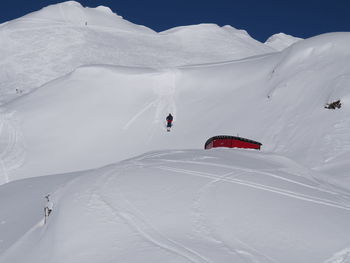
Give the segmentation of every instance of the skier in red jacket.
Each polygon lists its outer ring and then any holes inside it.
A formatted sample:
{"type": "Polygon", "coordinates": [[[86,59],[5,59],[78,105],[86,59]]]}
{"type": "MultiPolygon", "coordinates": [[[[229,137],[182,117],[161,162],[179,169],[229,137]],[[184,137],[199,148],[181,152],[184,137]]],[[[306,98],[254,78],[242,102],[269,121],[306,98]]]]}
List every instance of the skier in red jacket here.
{"type": "Polygon", "coordinates": [[[166,117],[167,125],[167,131],[169,132],[171,127],[172,127],[173,116],[169,113],[170,114],[166,117]]]}

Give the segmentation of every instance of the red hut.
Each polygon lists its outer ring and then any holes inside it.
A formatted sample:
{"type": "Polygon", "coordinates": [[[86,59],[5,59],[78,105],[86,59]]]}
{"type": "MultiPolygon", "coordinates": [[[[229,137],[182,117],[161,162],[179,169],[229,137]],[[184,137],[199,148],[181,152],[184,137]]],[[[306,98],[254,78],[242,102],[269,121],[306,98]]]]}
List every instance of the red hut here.
{"type": "Polygon", "coordinates": [[[217,147],[238,148],[245,148],[256,149],[260,150],[262,144],[259,142],[244,138],[233,136],[222,135],[220,136],[215,136],[207,140],[205,144],[205,149],[217,148],[217,147]]]}

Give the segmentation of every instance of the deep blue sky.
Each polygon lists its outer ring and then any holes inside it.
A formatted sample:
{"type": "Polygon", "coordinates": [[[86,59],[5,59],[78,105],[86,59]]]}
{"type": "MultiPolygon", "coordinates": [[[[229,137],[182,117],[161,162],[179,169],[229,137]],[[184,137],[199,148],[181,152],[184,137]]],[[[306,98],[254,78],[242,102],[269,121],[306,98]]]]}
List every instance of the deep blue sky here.
{"type": "MultiPolygon", "coordinates": [[[[343,31],[350,31],[350,0],[239,0],[122,0],[78,0],[82,5],[92,7],[103,5],[110,7],[117,14],[134,23],[144,25],[158,31],[162,31],[176,26],[203,23],[215,23],[222,26],[228,24],[240,29],[245,29],[254,38],[264,42],[271,34],[282,32],[304,38],[328,32],[343,31]]],[[[35,11],[50,4],[58,3],[64,1],[50,0],[1,0],[0,7],[0,23],[20,17],[30,12],[35,11]]]]}

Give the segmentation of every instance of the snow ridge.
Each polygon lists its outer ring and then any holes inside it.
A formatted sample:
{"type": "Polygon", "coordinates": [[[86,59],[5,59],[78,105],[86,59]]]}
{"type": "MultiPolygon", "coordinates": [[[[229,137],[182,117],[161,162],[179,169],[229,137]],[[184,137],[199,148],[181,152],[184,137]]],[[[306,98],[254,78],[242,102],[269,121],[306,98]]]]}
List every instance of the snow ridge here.
{"type": "Polygon", "coordinates": [[[231,60],[266,53],[274,52],[275,50],[253,39],[244,31],[235,29],[229,26],[220,27],[213,24],[204,24],[177,28],[159,33],[143,26],[136,25],[115,14],[105,7],[90,8],[81,6],[78,2],[70,1],[59,4],[52,5],[2,25],[0,29],[0,78],[2,79],[0,103],[5,103],[14,99],[20,95],[16,93],[16,89],[20,90],[23,94],[28,93],[49,82],[70,73],[80,66],[96,64],[103,65],[128,66],[132,67],[171,68],[183,65],[214,62],[231,60]]]}
{"type": "Polygon", "coordinates": [[[302,40],[302,38],[294,37],[293,36],[282,33],[277,33],[279,34],[275,34],[268,38],[265,42],[266,45],[273,48],[278,51],[281,51],[285,49],[291,45],[301,40],[302,40]]]}

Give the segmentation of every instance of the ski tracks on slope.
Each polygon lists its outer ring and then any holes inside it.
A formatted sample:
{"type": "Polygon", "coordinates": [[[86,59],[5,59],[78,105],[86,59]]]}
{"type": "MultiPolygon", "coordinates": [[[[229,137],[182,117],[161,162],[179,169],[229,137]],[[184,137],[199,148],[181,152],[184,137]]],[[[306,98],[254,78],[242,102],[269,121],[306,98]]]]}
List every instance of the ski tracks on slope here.
{"type": "Polygon", "coordinates": [[[14,116],[15,112],[10,112],[10,113],[0,110],[0,175],[2,178],[4,183],[10,182],[11,178],[11,172],[20,167],[24,163],[25,157],[25,153],[24,140],[19,125],[19,120],[14,116]]]}
{"type": "Polygon", "coordinates": [[[325,263],[350,263],[350,247],[347,248],[342,250],[333,255],[331,258],[324,262],[325,263]]]}
{"type": "Polygon", "coordinates": [[[169,69],[163,72],[157,77],[157,81],[155,89],[158,95],[157,104],[155,113],[154,122],[163,121],[165,114],[172,113],[176,119],[177,113],[177,109],[175,100],[176,94],[176,89],[177,83],[176,83],[178,72],[178,70],[174,69],[169,69]]]}
{"type": "Polygon", "coordinates": [[[156,73],[152,73],[150,76],[153,82],[153,90],[157,98],[146,105],[141,109],[124,125],[123,130],[129,129],[131,125],[137,121],[143,114],[152,109],[154,109],[153,123],[158,125],[153,125],[149,131],[150,135],[149,136],[148,143],[150,142],[159,128],[158,124],[163,125],[165,122],[165,116],[169,113],[173,113],[175,120],[177,115],[176,98],[178,69],[167,69],[156,73]]]}
{"type": "MultiPolygon", "coordinates": [[[[302,200],[343,209],[350,211],[350,202],[349,197],[339,193],[318,187],[282,177],[267,171],[257,170],[238,167],[225,165],[201,162],[196,161],[166,160],[162,160],[173,163],[178,163],[202,165],[213,166],[220,168],[225,168],[233,170],[240,172],[260,174],[301,186],[327,194],[331,195],[342,203],[330,200],[292,191],[278,187],[271,186],[246,180],[231,178],[223,178],[222,181],[227,181],[225,182],[243,185],[254,188],[271,192],[302,200]]],[[[180,173],[184,173],[196,176],[209,178],[215,180],[219,175],[209,173],[183,169],[165,166],[158,166],[159,169],[167,170],[180,173]]]]}
{"type": "MultiPolygon", "coordinates": [[[[97,198],[109,208],[116,217],[126,223],[130,228],[135,230],[140,236],[149,242],[166,251],[172,253],[193,263],[210,263],[212,262],[197,252],[173,240],[161,232],[145,219],[145,216],[130,202],[125,198],[120,189],[116,188],[113,192],[115,196],[112,197],[105,195],[109,192],[106,189],[112,179],[121,175],[123,171],[117,170],[121,168],[120,167],[104,174],[101,179],[104,180],[103,186],[94,190],[94,197],[97,198]]],[[[113,184],[114,187],[117,187],[117,184],[113,184]]]]}
{"type": "MultiPolygon", "coordinates": [[[[234,241],[226,242],[219,234],[215,232],[215,227],[210,225],[210,223],[205,215],[203,208],[201,207],[202,201],[206,193],[220,183],[230,183],[242,185],[260,190],[278,194],[297,199],[321,205],[329,206],[350,211],[350,206],[342,204],[326,199],[291,191],[246,180],[237,179],[238,176],[254,172],[254,173],[267,175],[278,179],[285,180],[293,184],[299,185],[331,195],[340,195],[335,192],[313,186],[276,175],[267,171],[262,171],[224,165],[219,164],[205,163],[195,161],[167,160],[162,159],[164,161],[174,163],[211,165],[231,170],[232,171],[222,175],[168,166],[158,166],[157,168],[162,170],[206,178],[211,180],[199,190],[193,206],[194,222],[197,227],[197,232],[202,235],[211,237],[213,241],[220,244],[230,253],[240,258],[246,262],[257,263],[265,262],[270,263],[275,262],[274,260],[236,238],[234,241]]],[[[350,263],[350,249],[344,249],[336,254],[324,263],[350,263]]]]}
{"type": "MultiPolygon", "coordinates": [[[[261,253],[255,249],[249,246],[239,239],[235,238],[235,246],[231,245],[223,240],[220,235],[215,232],[215,228],[211,227],[206,217],[202,207],[202,200],[208,191],[213,188],[218,184],[224,182],[228,176],[232,176],[233,172],[229,172],[222,175],[217,175],[217,178],[210,181],[202,187],[201,187],[193,204],[194,224],[197,229],[199,234],[211,237],[214,242],[220,244],[228,253],[236,256],[242,260],[242,262],[253,263],[261,263],[266,262],[271,263],[276,262],[267,256],[261,253]]],[[[241,175],[238,172],[235,177],[241,175]]]]}
{"type": "MultiPolygon", "coordinates": [[[[210,181],[200,188],[196,195],[192,206],[194,225],[198,226],[196,232],[215,244],[219,244],[219,248],[243,262],[254,263],[262,262],[271,263],[275,261],[238,239],[228,241],[224,240],[207,219],[202,206],[205,195],[213,188],[222,183],[230,183],[242,185],[260,190],[278,194],[322,205],[330,206],[341,209],[350,210],[350,207],[338,203],[334,201],[305,194],[245,180],[235,178],[246,173],[266,173],[278,178],[287,179],[291,183],[301,184],[314,190],[324,191],[329,194],[334,193],[323,189],[314,188],[315,186],[306,184],[286,178],[281,177],[264,170],[262,171],[224,165],[203,163],[207,165],[212,165],[220,167],[231,168],[223,175],[167,166],[166,164],[170,162],[177,163],[192,163],[192,161],[170,160],[159,159],[160,162],[150,164],[150,166],[161,170],[191,175],[209,179],[210,181]]],[[[108,171],[99,178],[90,196],[108,209],[116,218],[127,225],[147,241],[168,252],[183,258],[193,263],[209,263],[214,259],[209,259],[197,251],[174,240],[170,237],[164,234],[148,221],[141,211],[134,206],[123,194],[117,183],[110,181],[115,180],[124,173],[127,168],[138,166],[141,168],[145,165],[141,160],[146,157],[142,157],[137,163],[133,162],[124,166],[120,166],[108,171]],[[110,193],[109,185],[113,185],[114,190],[110,193]]],[[[333,256],[333,260],[324,263],[348,263],[348,254],[344,253],[333,256]]],[[[161,157],[167,154],[154,153],[154,156],[161,157]]]]}
{"type": "MultiPolygon", "coordinates": [[[[350,207],[340,204],[331,200],[315,197],[308,195],[291,191],[284,189],[257,183],[251,181],[231,178],[224,178],[221,180],[226,182],[245,186],[269,192],[278,194],[297,199],[314,203],[333,207],[341,209],[350,211],[350,207]]],[[[174,172],[191,175],[195,176],[202,177],[214,180],[218,177],[216,174],[195,171],[164,166],[160,166],[157,168],[164,170],[174,172]]]]}

